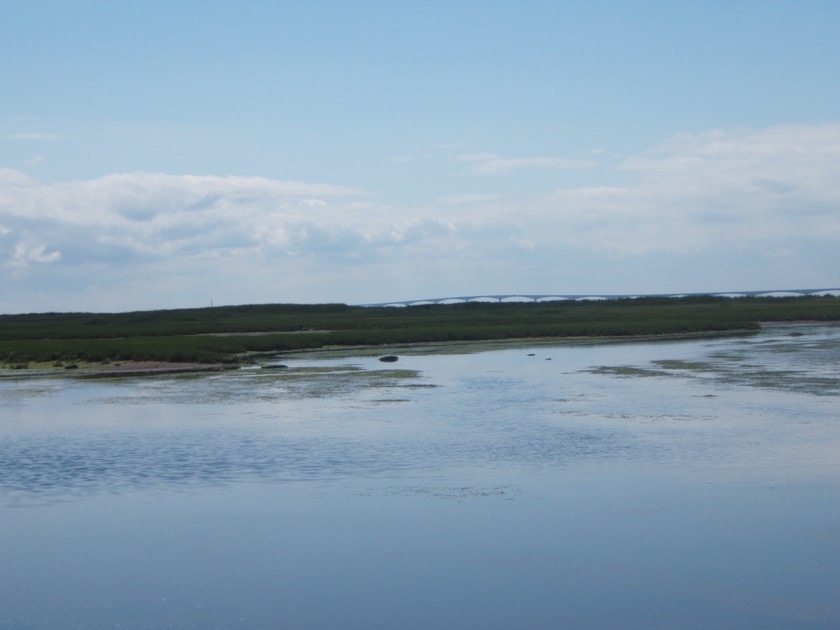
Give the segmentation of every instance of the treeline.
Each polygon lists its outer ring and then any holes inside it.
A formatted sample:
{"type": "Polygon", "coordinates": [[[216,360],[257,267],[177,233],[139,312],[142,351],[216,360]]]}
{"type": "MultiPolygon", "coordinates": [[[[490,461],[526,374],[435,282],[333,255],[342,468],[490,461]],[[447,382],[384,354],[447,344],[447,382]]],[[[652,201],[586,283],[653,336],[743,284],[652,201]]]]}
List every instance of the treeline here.
{"type": "Polygon", "coordinates": [[[327,347],[524,338],[604,337],[757,330],[759,321],[840,321],[840,298],[828,296],[777,298],[694,296],[682,298],[642,298],[596,301],[559,301],[535,303],[470,303],[403,307],[358,307],[339,304],[305,305],[272,304],[103,314],[81,313],[50,313],[0,316],[0,362],[18,366],[32,362],[66,362],[144,360],[222,363],[237,361],[240,355],[250,352],[278,352],[327,347]]]}

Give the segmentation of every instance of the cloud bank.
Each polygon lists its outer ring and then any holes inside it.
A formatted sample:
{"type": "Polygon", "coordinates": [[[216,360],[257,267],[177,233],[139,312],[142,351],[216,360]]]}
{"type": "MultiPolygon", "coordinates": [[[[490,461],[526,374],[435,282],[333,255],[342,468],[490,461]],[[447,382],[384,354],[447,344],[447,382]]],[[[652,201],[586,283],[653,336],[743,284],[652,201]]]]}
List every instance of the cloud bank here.
{"type": "Polygon", "coordinates": [[[549,198],[558,213],[557,228],[596,247],[629,253],[663,252],[682,253],[710,251],[750,244],[797,243],[838,239],[840,228],[840,124],[815,127],[789,126],[761,130],[710,131],[702,134],[677,136],[660,146],[622,162],[618,168],[637,177],[632,186],[567,189],[555,191],[549,198]]]}
{"type": "Polygon", "coordinates": [[[488,292],[678,291],[783,288],[786,283],[829,286],[840,285],[827,257],[840,237],[840,123],[817,126],[783,126],[760,130],[740,129],[678,135],[641,154],[610,162],[543,157],[505,158],[487,152],[463,155],[476,175],[463,195],[440,195],[441,203],[422,206],[378,199],[375,192],[328,184],[282,181],[267,178],[135,172],[108,175],[84,181],[42,183],[17,170],[0,167],[0,268],[5,296],[1,311],[84,308],[105,310],[186,305],[198,295],[229,295],[234,302],[313,301],[369,302],[439,295],[488,292]],[[537,189],[527,197],[512,197],[481,190],[482,183],[518,170],[585,169],[603,174],[604,182],[622,176],[630,184],[537,189]],[[686,268],[705,273],[705,286],[681,286],[697,280],[659,269],[671,256],[694,262],[686,268]],[[115,297],[114,286],[145,288],[115,297]]]}

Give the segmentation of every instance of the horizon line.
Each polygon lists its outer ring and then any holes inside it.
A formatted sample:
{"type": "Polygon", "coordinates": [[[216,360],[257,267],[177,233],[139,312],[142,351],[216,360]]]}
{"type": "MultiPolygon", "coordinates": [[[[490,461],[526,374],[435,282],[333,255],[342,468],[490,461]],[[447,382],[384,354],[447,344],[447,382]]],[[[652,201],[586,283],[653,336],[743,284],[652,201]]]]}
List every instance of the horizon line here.
{"type": "Polygon", "coordinates": [[[370,307],[383,306],[403,306],[433,304],[481,302],[531,302],[603,300],[615,299],[670,298],[705,296],[728,297],[802,297],[820,294],[840,294],[840,287],[829,288],[803,289],[781,289],[734,291],[687,292],[618,294],[610,293],[583,293],[579,294],[549,293],[537,294],[533,293],[483,294],[387,301],[383,302],[356,304],[360,306],[370,307]]]}

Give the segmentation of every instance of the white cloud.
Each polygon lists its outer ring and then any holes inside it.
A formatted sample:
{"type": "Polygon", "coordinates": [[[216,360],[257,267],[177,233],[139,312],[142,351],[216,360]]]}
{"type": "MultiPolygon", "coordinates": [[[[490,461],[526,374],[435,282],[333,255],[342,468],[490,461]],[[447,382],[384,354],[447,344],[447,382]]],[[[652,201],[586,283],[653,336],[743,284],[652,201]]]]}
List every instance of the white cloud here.
{"type": "Polygon", "coordinates": [[[298,202],[298,205],[306,207],[312,207],[325,206],[329,204],[323,199],[307,198],[309,199],[303,199],[298,202]]]}
{"type": "Polygon", "coordinates": [[[464,194],[462,195],[454,195],[442,197],[438,200],[440,204],[449,205],[457,205],[468,204],[487,203],[496,201],[499,197],[496,195],[482,194],[464,194]]]}
{"type": "Polygon", "coordinates": [[[27,187],[37,184],[36,180],[21,172],[13,169],[0,167],[0,193],[1,195],[6,188],[27,187]]]}
{"type": "Polygon", "coordinates": [[[361,193],[344,187],[281,181],[255,177],[180,176],[145,172],[111,175],[92,180],[43,185],[8,170],[0,173],[0,181],[6,184],[0,188],[0,212],[7,224],[30,228],[42,233],[51,233],[56,240],[85,231],[90,248],[100,244],[127,248],[148,255],[170,255],[179,251],[188,252],[206,248],[223,247],[243,240],[243,234],[249,234],[280,216],[290,222],[306,222],[329,204],[323,199],[356,197],[361,193]]]}
{"type": "Polygon", "coordinates": [[[460,155],[458,159],[471,165],[471,171],[476,174],[485,175],[507,175],[515,170],[526,169],[555,170],[577,170],[591,168],[598,164],[591,160],[572,159],[556,157],[524,157],[516,158],[502,157],[492,153],[470,153],[460,155]]]}
{"type": "Polygon", "coordinates": [[[583,240],[595,247],[636,254],[655,251],[689,252],[750,243],[834,239],[840,238],[840,125],[778,127],[765,130],[714,131],[695,135],[681,135],[642,155],[627,160],[619,167],[638,176],[634,184],[621,187],[597,187],[559,190],[550,195],[541,207],[545,220],[551,214],[555,232],[579,243],[583,240]]]}
{"type": "Polygon", "coordinates": [[[48,252],[46,245],[40,244],[34,245],[26,243],[19,243],[15,248],[12,258],[11,263],[13,267],[22,267],[32,263],[54,263],[60,261],[62,256],[61,252],[57,251],[48,252]]]}
{"type": "MultiPolygon", "coordinates": [[[[473,188],[469,194],[440,196],[437,205],[417,206],[381,203],[376,197],[351,188],[262,178],[177,175],[144,172],[115,174],[84,181],[42,184],[16,170],[0,169],[0,272],[20,279],[16,290],[24,297],[32,286],[50,285],[58,293],[48,308],[63,308],[60,295],[106,300],[138,300],[131,308],[168,306],[181,295],[212,294],[225,303],[287,300],[372,302],[439,294],[563,291],[687,291],[836,285],[836,244],[840,238],[840,124],[778,127],[762,130],[724,130],[677,136],[646,152],[611,165],[627,184],[537,190],[528,197],[501,196],[473,188]],[[142,303],[157,294],[170,302],[142,303]],[[126,287],[130,295],[121,295],[114,287],[126,287]],[[147,294],[132,287],[149,287],[147,294]]],[[[484,154],[469,163],[492,165],[498,156],[484,154]]]]}

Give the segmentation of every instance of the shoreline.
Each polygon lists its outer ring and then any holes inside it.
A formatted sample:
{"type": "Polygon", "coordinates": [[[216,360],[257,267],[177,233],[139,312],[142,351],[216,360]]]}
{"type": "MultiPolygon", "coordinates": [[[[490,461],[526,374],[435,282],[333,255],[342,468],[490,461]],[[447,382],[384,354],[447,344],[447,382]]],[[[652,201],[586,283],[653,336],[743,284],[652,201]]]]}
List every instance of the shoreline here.
{"type": "Polygon", "coordinates": [[[155,360],[128,360],[116,362],[81,362],[77,364],[57,365],[53,363],[31,363],[26,367],[8,365],[0,366],[0,379],[56,378],[103,379],[215,373],[253,367],[263,361],[289,359],[327,359],[400,355],[466,354],[505,349],[554,346],[574,346],[669,342],[759,335],[767,327],[783,325],[798,326],[825,324],[829,322],[806,320],[780,322],[771,320],[759,322],[759,329],[744,329],[617,336],[529,337],[452,341],[413,342],[379,345],[339,345],[305,349],[242,353],[234,356],[237,361],[230,363],[170,362],[155,360]]]}
{"type": "Polygon", "coordinates": [[[237,365],[221,364],[189,363],[172,363],[160,361],[124,361],[116,363],[83,363],[75,367],[69,366],[37,365],[25,368],[14,368],[0,367],[0,379],[20,379],[40,377],[62,377],[88,379],[101,378],[129,377],[216,372],[237,369],[237,365]]]}
{"type": "Polygon", "coordinates": [[[233,363],[212,363],[145,361],[130,361],[73,364],[61,366],[51,364],[35,364],[28,367],[0,367],[0,379],[20,379],[44,377],[63,377],[84,379],[142,377],[179,374],[184,375],[233,371],[251,366],[263,359],[297,358],[302,359],[368,357],[388,354],[404,355],[465,354],[496,350],[546,346],[570,346],[656,342],[664,343],[685,340],[748,336],[758,334],[762,329],[740,329],[727,331],[709,331],[620,336],[535,337],[434,342],[412,342],[390,345],[345,345],[286,351],[256,352],[236,355],[237,361],[233,363]]]}
{"type": "Polygon", "coordinates": [[[407,309],[364,308],[341,305],[247,305],[216,310],[196,309],[105,314],[53,313],[0,318],[0,377],[59,373],[110,376],[212,371],[261,362],[267,358],[458,352],[522,346],[653,342],[750,334],[761,329],[760,322],[840,321],[840,298],[814,297],[737,299],[710,296],[653,300],[614,300],[595,303],[478,304],[433,305],[407,309]]]}
{"type": "Polygon", "coordinates": [[[171,363],[160,361],[127,361],[119,363],[103,364],[95,364],[90,367],[80,369],[78,376],[86,378],[98,378],[170,374],[205,372],[217,372],[236,368],[230,365],[195,363],[171,363]]]}
{"type": "Polygon", "coordinates": [[[570,346],[654,342],[667,342],[696,339],[749,336],[759,334],[762,329],[736,329],[727,331],[708,331],[618,336],[533,337],[523,337],[499,339],[464,340],[420,342],[380,345],[336,346],[286,351],[249,353],[241,356],[245,358],[288,358],[323,357],[327,358],[352,357],[367,357],[385,354],[422,355],[433,354],[461,354],[511,348],[521,348],[535,346],[570,346]]]}

